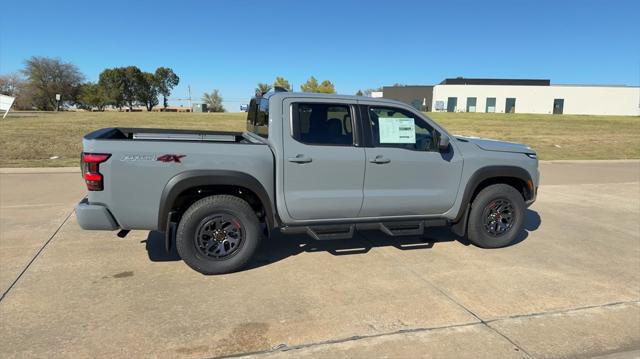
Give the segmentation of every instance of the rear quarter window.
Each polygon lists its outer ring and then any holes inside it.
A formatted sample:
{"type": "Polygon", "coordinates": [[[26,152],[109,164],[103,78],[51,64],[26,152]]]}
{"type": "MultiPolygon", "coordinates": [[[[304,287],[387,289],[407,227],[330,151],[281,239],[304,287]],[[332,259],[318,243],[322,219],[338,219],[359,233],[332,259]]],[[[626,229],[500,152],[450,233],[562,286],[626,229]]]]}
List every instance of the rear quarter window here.
{"type": "Polygon", "coordinates": [[[247,114],[247,131],[255,133],[265,138],[269,137],[268,136],[269,112],[269,100],[265,98],[254,98],[250,100],[249,108],[247,114]]]}

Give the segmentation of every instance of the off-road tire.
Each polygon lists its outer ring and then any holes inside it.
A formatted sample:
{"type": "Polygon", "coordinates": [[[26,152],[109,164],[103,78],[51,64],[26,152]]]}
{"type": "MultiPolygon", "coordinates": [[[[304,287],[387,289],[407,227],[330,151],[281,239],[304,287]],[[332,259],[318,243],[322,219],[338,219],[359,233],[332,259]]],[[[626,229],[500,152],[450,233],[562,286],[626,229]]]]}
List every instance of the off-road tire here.
{"type": "Polygon", "coordinates": [[[179,223],[176,236],[176,245],[178,253],[184,262],[196,271],[207,275],[228,273],[240,270],[248,263],[257,249],[262,237],[262,230],[258,219],[255,213],[248,203],[242,199],[231,195],[213,195],[199,200],[190,206],[183,215],[179,223]],[[237,219],[238,225],[241,230],[242,237],[236,249],[226,257],[218,258],[212,258],[207,255],[208,251],[198,247],[197,236],[201,228],[217,216],[237,219]]]}
{"type": "Polygon", "coordinates": [[[487,248],[497,248],[504,247],[514,242],[522,232],[524,227],[526,206],[522,194],[512,186],[505,184],[495,184],[482,189],[475,198],[472,203],[469,218],[467,231],[469,240],[478,247],[487,248]],[[491,222],[489,218],[492,208],[495,208],[495,203],[509,203],[511,208],[512,218],[511,223],[508,230],[498,235],[489,233],[494,229],[486,223],[491,222]]]}

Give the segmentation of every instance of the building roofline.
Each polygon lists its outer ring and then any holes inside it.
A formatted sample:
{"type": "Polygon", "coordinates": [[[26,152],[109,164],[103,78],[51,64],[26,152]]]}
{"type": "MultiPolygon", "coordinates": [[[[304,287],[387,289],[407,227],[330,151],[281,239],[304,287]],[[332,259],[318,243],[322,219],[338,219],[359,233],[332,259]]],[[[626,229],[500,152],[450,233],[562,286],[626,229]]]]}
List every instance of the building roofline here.
{"type": "Polygon", "coordinates": [[[555,84],[551,84],[551,86],[566,87],[605,87],[624,88],[640,88],[640,86],[627,85],[623,84],[557,84],[553,83],[555,84]]]}
{"type": "Polygon", "coordinates": [[[549,86],[551,82],[549,79],[520,79],[498,78],[470,78],[459,77],[455,78],[447,78],[440,82],[441,85],[503,85],[540,86],[549,86]]]}

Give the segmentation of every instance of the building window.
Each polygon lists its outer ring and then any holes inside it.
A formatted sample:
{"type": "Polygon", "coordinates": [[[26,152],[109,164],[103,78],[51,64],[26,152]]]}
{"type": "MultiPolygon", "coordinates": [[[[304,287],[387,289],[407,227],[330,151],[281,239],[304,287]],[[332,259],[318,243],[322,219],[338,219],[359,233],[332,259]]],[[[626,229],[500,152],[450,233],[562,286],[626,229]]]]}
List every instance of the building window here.
{"type": "Polygon", "coordinates": [[[505,113],[515,113],[516,111],[516,98],[506,98],[505,107],[505,113]]]}
{"type": "Polygon", "coordinates": [[[457,97],[448,97],[447,104],[447,112],[456,112],[457,104],[457,97]]]}
{"type": "Polygon", "coordinates": [[[496,98],[487,98],[486,101],[486,107],[485,112],[490,113],[495,113],[496,111],[496,98]]]}
{"type": "Polygon", "coordinates": [[[469,112],[476,112],[476,106],[477,98],[475,97],[468,97],[467,100],[467,104],[466,111],[469,112]]]}

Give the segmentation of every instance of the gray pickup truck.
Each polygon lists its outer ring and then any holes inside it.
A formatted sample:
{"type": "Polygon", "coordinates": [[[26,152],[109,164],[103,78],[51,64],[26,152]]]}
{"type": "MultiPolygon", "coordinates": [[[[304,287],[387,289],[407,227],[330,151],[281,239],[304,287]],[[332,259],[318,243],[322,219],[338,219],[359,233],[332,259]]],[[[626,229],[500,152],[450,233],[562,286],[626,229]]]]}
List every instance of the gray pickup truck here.
{"type": "Polygon", "coordinates": [[[251,100],[247,120],[248,131],[242,133],[128,128],[105,128],[88,134],[83,138],[82,171],[89,195],[75,207],[79,226],[92,230],[120,230],[121,237],[133,229],[163,231],[168,249],[175,245],[180,256],[192,268],[204,274],[218,274],[239,270],[251,259],[262,238],[277,230],[283,233],[305,233],[317,240],[351,238],[357,229],[377,229],[390,236],[421,235],[426,227],[451,226],[453,232],[484,248],[502,247],[512,243],[523,229],[526,207],[535,200],[539,177],[536,153],[525,145],[452,135],[424,114],[401,102],[364,97],[282,92],[271,92],[251,100]]]}

